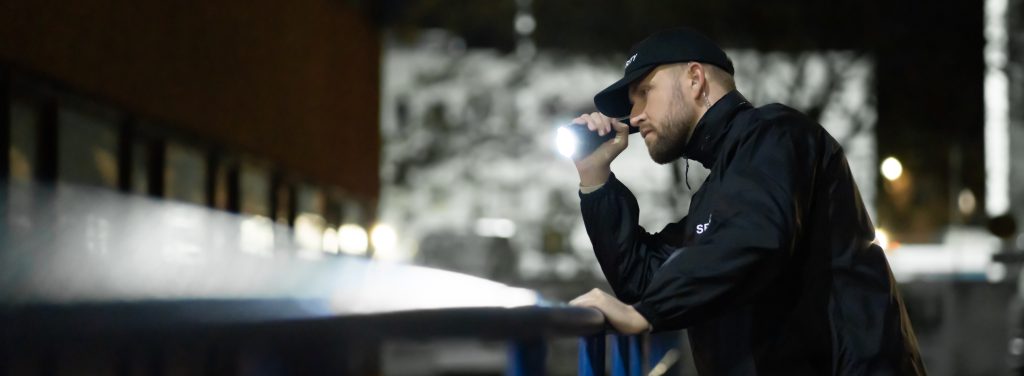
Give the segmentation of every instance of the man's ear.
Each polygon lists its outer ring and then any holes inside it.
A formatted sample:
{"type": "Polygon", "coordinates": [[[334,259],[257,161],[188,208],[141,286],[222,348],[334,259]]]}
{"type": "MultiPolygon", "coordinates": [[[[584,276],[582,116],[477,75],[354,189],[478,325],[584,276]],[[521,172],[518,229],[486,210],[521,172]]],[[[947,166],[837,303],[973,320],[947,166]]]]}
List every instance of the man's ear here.
{"type": "Polygon", "coordinates": [[[703,67],[700,63],[692,62],[686,65],[686,76],[690,82],[691,91],[694,98],[700,97],[706,76],[703,67]]]}

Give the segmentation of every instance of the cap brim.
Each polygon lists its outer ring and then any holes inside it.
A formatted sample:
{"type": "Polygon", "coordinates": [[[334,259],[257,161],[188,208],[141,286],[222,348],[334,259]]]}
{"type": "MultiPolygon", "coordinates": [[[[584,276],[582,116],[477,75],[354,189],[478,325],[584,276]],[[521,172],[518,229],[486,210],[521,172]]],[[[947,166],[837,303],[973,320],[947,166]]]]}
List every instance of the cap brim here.
{"type": "Polygon", "coordinates": [[[595,105],[599,112],[607,116],[617,118],[627,116],[631,111],[631,106],[628,93],[629,85],[634,81],[644,76],[652,70],[656,66],[648,66],[626,73],[624,77],[595,95],[594,100],[595,105]]]}

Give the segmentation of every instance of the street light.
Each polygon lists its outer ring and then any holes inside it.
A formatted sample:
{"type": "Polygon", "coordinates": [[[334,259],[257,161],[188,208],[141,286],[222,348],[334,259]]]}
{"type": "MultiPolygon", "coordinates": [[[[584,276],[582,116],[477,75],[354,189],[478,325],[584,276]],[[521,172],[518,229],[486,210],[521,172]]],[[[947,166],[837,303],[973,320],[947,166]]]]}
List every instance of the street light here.
{"type": "Polygon", "coordinates": [[[890,181],[894,181],[902,175],[903,169],[902,165],[899,160],[894,157],[887,157],[883,162],[881,166],[881,171],[883,175],[886,179],[890,181]]]}

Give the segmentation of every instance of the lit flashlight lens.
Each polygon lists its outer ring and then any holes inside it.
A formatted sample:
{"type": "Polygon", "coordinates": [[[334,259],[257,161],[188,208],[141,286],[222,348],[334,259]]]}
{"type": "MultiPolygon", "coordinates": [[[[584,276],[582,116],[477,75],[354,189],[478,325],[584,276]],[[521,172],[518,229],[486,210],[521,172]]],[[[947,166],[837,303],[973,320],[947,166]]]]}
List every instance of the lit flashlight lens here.
{"type": "Polygon", "coordinates": [[[556,135],[556,147],[560,154],[568,158],[572,158],[576,151],[578,141],[576,135],[569,129],[565,127],[558,127],[556,135]]]}

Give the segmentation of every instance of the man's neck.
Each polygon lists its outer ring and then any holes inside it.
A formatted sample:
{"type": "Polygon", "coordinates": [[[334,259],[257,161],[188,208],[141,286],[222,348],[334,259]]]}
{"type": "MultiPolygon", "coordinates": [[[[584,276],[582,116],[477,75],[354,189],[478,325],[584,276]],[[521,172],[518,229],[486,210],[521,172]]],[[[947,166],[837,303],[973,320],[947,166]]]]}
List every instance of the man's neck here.
{"type": "Polygon", "coordinates": [[[724,90],[720,87],[712,84],[708,81],[708,90],[707,101],[702,105],[697,107],[696,123],[691,128],[687,140],[691,140],[693,135],[696,131],[696,128],[701,124],[701,120],[706,115],[707,111],[725,95],[728,91],[724,90]]]}
{"type": "Polygon", "coordinates": [[[710,108],[712,106],[716,103],[726,94],[731,90],[725,90],[718,85],[714,85],[709,82],[708,85],[708,91],[707,100],[704,106],[700,107],[699,118],[702,118],[710,108]]]}

